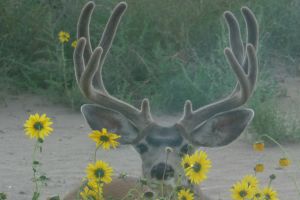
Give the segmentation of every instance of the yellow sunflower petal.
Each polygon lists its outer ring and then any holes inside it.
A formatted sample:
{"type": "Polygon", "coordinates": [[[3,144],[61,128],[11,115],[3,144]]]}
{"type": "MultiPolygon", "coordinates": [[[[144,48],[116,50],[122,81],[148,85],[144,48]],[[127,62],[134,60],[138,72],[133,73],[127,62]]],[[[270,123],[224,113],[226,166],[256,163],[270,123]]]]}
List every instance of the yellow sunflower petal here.
{"type": "Polygon", "coordinates": [[[51,119],[46,116],[46,114],[42,114],[41,116],[37,113],[33,115],[30,115],[28,119],[24,124],[24,128],[25,134],[31,138],[42,139],[51,134],[52,131],[53,133],[53,129],[51,126],[52,124],[51,119]]]}
{"type": "Polygon", "coordinates": [[[120,138],[120,136],[114,133],[111,133],[106,130],[108,129],[103,128],[101,132],[97,130],[93,131],[89,136],[92,140],[96,142],[96,145],[98,148],[101,144],[101,147],[105,150],[107,150],[111,148],[115,148],[120,144],[116,140],[120,138]]]}
{"type": "Polygon", "coordinates": [[[178,200],[194,200],[194,194],[188,189],[182,189],[178,192],[177,197],[178,195],[178,200]]]}
{"type": "Polygon", "coordinates": [[[207,154],[203,151],[197,151],[192,155],[190,157],[190,167],[185,168],[185,171],[186,175],[192,183],[197,184],[201,183],[203,181],[207,178],[206,174],[208,173],[211,167],[211,161],[207,158],[207,154]]]}
{"type": "Polygon", "coordinates": [[[262,192],[263,194],[265,199],[270,200],[279,200],[278,197],[277,193],[273,188],[269,187],[264,187],[266,188],[263,188],[262,192]]]}
{"type": "Polygon", "coordinates": [[[106,163],[102,161],[96,161],[95,165],[90,163],[86,169],[88,179],[90,180],[94,180],[98,182],[109,183],[113,180],[112,179],[111,177],[113,173],[113,169],[106,163]]]}
{"type": "Polygon", "coordinates": [[[233,200],[241,200],[252,199],[255,191],[254,188],[250,187],[247,183],[243,182],[237,182],[236,185],[235,183],[231,189],[231,196],[233,200]]]}
{"type": "Polygon", "coordinates": [[[244,176],[241,182],[246,182],[244,183],[248,184],[248,186],[255,188],[257,188],[259,184],[259,182],[257,178],[255,176],[251,175],[248,175],[244,176]]]}

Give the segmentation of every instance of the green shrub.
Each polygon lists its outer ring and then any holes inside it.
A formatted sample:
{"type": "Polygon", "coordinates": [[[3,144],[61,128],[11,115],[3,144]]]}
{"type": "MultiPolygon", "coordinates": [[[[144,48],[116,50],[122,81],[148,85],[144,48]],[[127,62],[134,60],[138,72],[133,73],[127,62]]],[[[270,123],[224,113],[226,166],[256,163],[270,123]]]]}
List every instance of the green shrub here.
{"type": "Polygon", "coordinates": [[[270,136],[277,141],[286,142],[296,141],[295,140],[295,139],[299,139],[299,127],[295,122],[294,120],[290,121],[291,119],[287,120],[285,116],[277,109],[276,109],[279,105],[271,101],[266,102],[259,105],[255,108],[256,115],[253,121],[253,126],[255,130],[255,134],[254,138],[258,139],[263,135],[268,135],[270,136]]]}

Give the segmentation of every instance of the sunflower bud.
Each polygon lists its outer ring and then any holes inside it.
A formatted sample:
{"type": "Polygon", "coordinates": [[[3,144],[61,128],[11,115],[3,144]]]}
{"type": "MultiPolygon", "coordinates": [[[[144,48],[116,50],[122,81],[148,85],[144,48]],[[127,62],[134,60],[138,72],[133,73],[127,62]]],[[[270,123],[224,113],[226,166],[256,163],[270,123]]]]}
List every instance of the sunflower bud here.
{"type": "Polygon", "coordinates": [[[264,170],[264,165],[260,163],[261,164],[256,164],[255,168],[254,166],[254,171],[257,173],[265,171],[264,170]]]}
{"type": "Polygon", "coordinates": [[[279,163],[280,167],[285,168],[283,167],[288,167],[291,163],[291,162],[288,158],[284,157],[285,158],[280,158],[279,163]]]}
{"type": "Polygon", "coordinates": [[[265,148],[264,143],[263,141],[259,141],[253,144],[253,150],[259,152],[263,152],[264,150],[264,146],[265,148]]]}
{"type": "Polygon", "coordinates": [[[271,179],[269,180],[273,180],[276,179],[276,175],[275,174],[271,174],[269,178],[271,179]]]}

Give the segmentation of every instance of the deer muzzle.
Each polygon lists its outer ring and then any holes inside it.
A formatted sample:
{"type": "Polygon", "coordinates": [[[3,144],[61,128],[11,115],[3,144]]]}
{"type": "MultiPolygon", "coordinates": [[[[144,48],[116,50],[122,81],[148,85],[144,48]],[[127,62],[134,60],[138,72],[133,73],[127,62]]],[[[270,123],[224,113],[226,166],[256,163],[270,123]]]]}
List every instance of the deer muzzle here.
{"type": "Polygon", "coordinates": [[[175,171],[173,167],[164,163],[160,163],[156,165],[151,169],[151,178],[154,178],[158,180],[167,180],[174,177],[175,171]]]}

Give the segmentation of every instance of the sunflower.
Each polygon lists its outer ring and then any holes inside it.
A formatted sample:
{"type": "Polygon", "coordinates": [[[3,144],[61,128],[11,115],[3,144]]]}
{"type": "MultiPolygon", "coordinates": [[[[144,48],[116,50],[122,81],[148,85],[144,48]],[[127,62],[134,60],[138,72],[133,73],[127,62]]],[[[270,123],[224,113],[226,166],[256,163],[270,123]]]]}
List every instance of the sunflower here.
{"type": "Polygon", "coordinates": [[[203,151],[197,151],[192,155],[190,157],[190,161],[191,165],[185,169],[186,176],[190,179],[191,182],[195,184],[198,184],[207,178],[207,176],[206,175],[211,167],[211,161],[207,158],[207,154],[203,151]]]}
{"type": "Polygon", "coordinates": [[[103,200],[103,188],[102,190],[103,185],[102,184],[98,185],[96,181],[88,181],[83,189],[80,193],[81,198],[84,200],[103,200]]]}
{"type": "Polygon", "coordinates": [[[74,40],[71,44],[72,47],[75,48],[76,48],[77,44],[77,40],[74,40]]]}
{"type": "Polygon", "coordinates": [[[262,191],[263,195],[265,200],[279,200],[277,194],[277,192],[270,187],[265,187],[262,191]]]}
{"type": "Polygon", "coordinates": [[[255,143],[254,142],[253,147],[254,151],[261,152],[263,152],[265,147],[264,144],[264,142],[263,141],[259,141],[255,143]]]}
{"type": "Polygon", "coordinates": [[[58,35],[58,36],[60,43],[64,43],[68,42],[70,38],[70,34],[68,32],[60,31],[58,35]]]}
{"type": "Polygon", "coordinates": [[[254,171],[257,173],[263,172],[264,170],[264,164],[258,163],[260,164],[256,164],[254,168],[254,171]]]}
{"type": "Polygon", "coordinates": [[[186,169],[192,165],[191,160],[191,156],[186,154],[182,159],[181,164],[181,166],[184,168],[182,169],[186,169]]]}
{"type": "Polygon", "coordinates": [[[178,194],[178,200],[193,200],[194,198],[194,194],[188,189],[182,189],[178,192],[177,196],[178,194]]]}
{"type": "Polygon", "coordinates": [[[98,191],[92,190],[88,187],[87,186],[82,190],[84,191],[80,192],[80,197],[81,195],[82,200],[104,200],[103,196],[101,196],[103,195],[96,192],[98,191]]]}
{"type": "Polygon", "coordinates": [[[88,135],[92,140],[96,142],[97,148],[101,145],[104,150],[107,150],[111,148],[109,147],[115,148],[120,144],[116,140],[121,137],[120,136],[114,133],[111,133],[107,132],[107,129],[103,128],[101,132],[97,130],[92,131],[92,133],[88,135]]]}
{"type": "Polygon", "coordinates": [[[259,183],[258,179],[254,176],[252,175],[246,175],[242,180],[242,182],[246,182],[244,183],[248,184],[248,186],[255,188],[257,188],[259,183]]]}
{"type": "Polygon", "coordinates": [[[97,181],[93,180],[91,180],[86,183],[86,187],[88,187],[90,191],[91,190],[98,192],[96,193],[101,193],[101,195],[103,191],[102,190],[103,184],[98,184],[97,181]]]}
{"type": "Polygon", "coordinates": [[[265,200],[263,198],[263,194],[261,190],[260,189],[256,189],[253,195],[253,200],[265,200]]]}
{"type": "Polygon", "coordinates": [[[278,162],[279,162],[280,167],[285,168],[283,167],[288,167],[291,163],[291,162],[288,158],[284,157],[282,158],[280,158],[278,162]]]}
{"type": "Polygon", "coordinates": [[[37,113],[33,115],[30,115],[29,119],[25,122],[24,126],[25,134],[29,136],[31,138],[43,139],[47,136],[53,131],[52,126],[51,128],[52,123],[51,119],[46,116],[46,114],[42,114],[41,116],[37,113]]]}
{"type": "Polygon", "coordinates": [[[89,180],[90,181],[95,181],[103,183],[110,183],[112,180],[111,175],[112,177],[113,170],[108,164],[100,160],[101,161],[96,161],[96,163],[94,164],[90,163],[86,169],[87,177],[89,180]]]}
{"type": "Polygon", "coordinates": [[[231,194],[231,196],[233,200],[242,200],[249,199],[253,198],[253,195],[255,191],[254,188],[250,187],[247,183],[243,182],[237,182],[236,185],[235,183],[231,189],[232,196],[231,194]]]}

